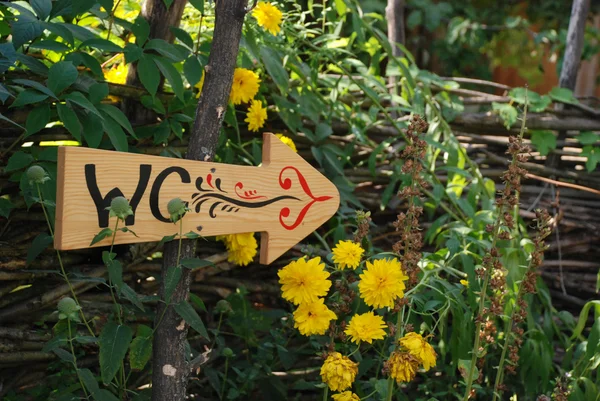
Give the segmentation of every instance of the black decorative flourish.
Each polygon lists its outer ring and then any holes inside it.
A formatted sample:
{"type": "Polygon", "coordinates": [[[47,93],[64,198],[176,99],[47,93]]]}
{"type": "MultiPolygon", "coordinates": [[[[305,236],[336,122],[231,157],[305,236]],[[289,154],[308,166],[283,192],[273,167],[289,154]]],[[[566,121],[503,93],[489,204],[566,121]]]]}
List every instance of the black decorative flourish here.
{"type": "Polygon", "coordinates": [[[217,193],[211,192],[212,193],[198,194],[194,194],[192,198],[196,213],[200,213],[202,205],[207,201],[214,200],[209,209],[208,213],[211,218],[216,218],[215,209],[222,205],[223,205],[219,210],[229,213],[231,212],[236,213],[242,208],[259,208],[264,207],[282,200],[300,200],[299,198],[292,196],[285,195],[276,197],[271,199],[257,202],[249,202],[217,193]]]}

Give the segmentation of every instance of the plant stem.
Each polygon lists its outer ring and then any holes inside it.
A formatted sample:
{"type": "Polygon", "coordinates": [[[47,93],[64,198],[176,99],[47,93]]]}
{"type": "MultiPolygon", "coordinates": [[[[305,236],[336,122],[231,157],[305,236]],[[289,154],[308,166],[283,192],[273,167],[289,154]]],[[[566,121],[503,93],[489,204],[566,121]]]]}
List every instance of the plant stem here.
{"type": "Polygon", "coordinates": [[[73,358],[72,362],[76,372],[78,379],[86,398],[90,397],[89,396],[84,385],[82,380],[77,366],[77,362],[73,345],[73,337],[72,335],[70,319],[68,318],[67,317],[68,331],[69,336],[68,340],[73,358]]]}
{"type": "MultiPolygon", "coordinates": [[[[121,317],[120,307],[116,299],[113,289],[113,284],[109,273],[109,288],[113,302],[115,306],[117,313],[117,317],[120,325],[124,324],[123,323],[121,317]]],[[[113,258],[112,257],[112,252],[114,245],[115,240],[119,222],[120,218],[117,217],[116,223],[113,232],[110,249],[109,252],[109,259],[113,258]]]]}
{"type": "Polygon", "coordinates": [[[229,359],[230,358],[226,357],[225,365],[225,369],[223,382],[221,390],[220,399],[222,400],[224,396],[225,389],[227,381],[228,370],[229,364],[229,359]]]}
{"type": "Polygon", "coordinates": [[[116,10],[118,7],[121,1],[122,0],[118,0],[112,10],[106,10],[109,14],[110,15],[109,20],[109,25],[108,29],[107,36],[106,40],[110,40],[111,30],[112,32],[112,27],[114,19],[114,14],[113,10],[116,10]]]}
{"type": "MultiPolygon", "coordinates": [[[[61,255],[59,250],[55,250],[63,278],[67,284],[72,295],[74,300],[79,308],[79,311],[83,321],[91,336],[95,337],[95,334],[90,326],[83,312],[83,310],[77,296],[65,270],[61,255]]],[[[36,183],[37,191],[41,206],[52,238],[54,238],[54,234],[50,220],[44,204],[44,202],[41,190],[39,184],[36,183]]]]}
{"type": "MultiPolygon", "coordinates": [[[[476,358],[480,343],[480,333],[482,322],[480,321],[476,327],[474,346],[472,352],[471,365],[469,368],[469,373],[467,379],[467,384],[463,401],[468,401],[470,394],[474,377],[473,377],[475,368],[476,358]]],[[[491,249],[495,248],[500,232],[504,211],[504,204],[503,202],[499,208],[493,231],[493,240],[491,249]]],[[[481,316],[484,306],[487,288],[491,275],[492,267],[490,266],[485,273],[484,282],[481,291],[478,317],[481,316]]],[[[527,108],[528,104],[527,93],[526,91],[524,109],[521,127],[519,134],[519,140],[522,141],[526,128],[527,108]]],[[[518,164],[517,156],[514,154],[510,165],[514,166],[518,164]]],[[[505,357],[506,347],[503,350],[502,356],[505,357]]],[[[497,375],[496,382],[499,384],[497,375]]],[[[514,224],[518,224],[517,220],[514,224]]]]}
{"type": "Polygon", "coordinates": [[[323,397],[323,401],[327,401],[328,399],[328,393],[329,387],[327,386],[324,387],[323,397]]]}

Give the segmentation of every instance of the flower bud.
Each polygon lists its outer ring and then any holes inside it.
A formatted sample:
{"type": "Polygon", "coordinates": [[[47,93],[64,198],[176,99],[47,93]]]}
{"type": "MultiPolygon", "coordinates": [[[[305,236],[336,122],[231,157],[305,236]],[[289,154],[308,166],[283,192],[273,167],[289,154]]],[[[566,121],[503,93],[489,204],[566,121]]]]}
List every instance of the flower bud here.
{"type": "Polygon", "coordinates": [[[50,179],[43,167],[37,165],[33,165],[27,170],[26,175],[28,179],[30,184],[42,184],[46,181],[50,179]]]}
{"type": "Polygon", "coordinates": [[[231,306],[229,302],[225,300],[219,300],[216,305],[214,309],[215,313],[219,313],[227,314],[233,311],[231,306]]]}
{"type": "Polygon", "coordinates": [[[234,355],[233,350],[231,348],[227,347],[223,349],[222,353],[224,357],[229,358],[233,357],[234,355]]]}
{"type": "Polygon", "coordinates": [[[112,199],[111,204],[106,210],[110,210],[110,217],[116,217],[124,221],[129,215],[133,215],[133,211],[128,200],[124,197],[120,196],[112,199]]]}
{"type": "Polygon", "coordinates": [[[171,221],[176,222],[180,220],[185,214],[189,210],[186,203],[180,198],[175,198],[168,202],[167,208],[171,221]]]}
{"type": "Polygon", "coordinates": [[[68,319],[72,321],[79,321],[78,311],[81,309],[73,299],[69,297],[65,297],[59,301],[58,306],[59,315],[59,319],[68,319]]]}

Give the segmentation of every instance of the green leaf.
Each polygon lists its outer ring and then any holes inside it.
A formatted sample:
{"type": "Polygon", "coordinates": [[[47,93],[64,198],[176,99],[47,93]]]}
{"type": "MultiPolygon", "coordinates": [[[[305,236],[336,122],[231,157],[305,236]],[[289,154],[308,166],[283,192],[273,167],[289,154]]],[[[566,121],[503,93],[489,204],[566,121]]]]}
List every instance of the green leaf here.
{"type": "Polygon", "coordinates": [[[49,245],[53,243],[53,237],[45,233],[39,233],[34,239],[29,247],[27,251],[27,257],[26,264],[28,265],[44,251],[49,245]]]}
{"type": "Polygon", "coordinates": [[[30,4],[33,9],[38,17],[40,18],[38,19],[44,20],[48,17],[52,9],[52,1],[50,0],[30,0],[30,4]]]}
{"type": "Polygon", "coordinates": [[[0,120],[2,120],[7,122],[24,130],[25,130],[25,128],[17,123],[6,117],[0,113],[0,120]]]}
{"type": "Polygon", "coordinates": [[[127,326],[123,325],[119,325],[110,320],[104,327],[100,335],[99,340],[100,349],[99,352],[99,360],[100,364],[102,380],[106,386],[112,381],[118,371],[125,356],[130,343],[132,339],[132,330],[127,326]]]}
{"type": "Polygon", "coordinates": [[[174,0],[163,0],[163,1],[165,5],[167,10],[169,9],[174,0]]]}
{"type": "Polygon", "coordinates": [[[177,238],[177,234],[175,234],[168,236],[164,236],[161,240],[158,245],[160,246],[167,242],[168,242],[172,241],[176,236],[177,238]]]}
{"type": "Polygon", "coordinates": [[[204,14],[204,0],[189,0],[189,3],[198,10],[199,10],[201,14],[204,14]]]}
{"type": "Polygon", "coordinates": [[[165,300],[168,304],[170,302],[172,295],[176,288],[181,278],[182,274],[182,269],[179,267],[169,267],[165,279],[164,287],[165,289],[165,295],[164,293],[165,300]]]}
{"type": "Polygon", "coordinates": [[[153,98],[156,94],[160,81],[160,74],[158,69],[154,62],[148,57],[142,56],[139,61],[137,67],[137,72],[141,82],[146,89],[150,94],[153,98]]]}
{"type": "Polygon", "coordinates": [[[152,337],[148,336],[137,336],[131,343],[129,353],[129,358],[131,369],[140,371],[143,370],[146,365],[150,359],[152,355],[152,337]]]}
{"type": "Polygon", "coordinates": [[[199,309],[205,312],[207,312],[206,306],[205,305],[202,299],[198,296],[190,292],[190,299],[195,306],[199,309]]]}
{"type": "Polygon", "coordinates": [[[123,48],[108,40],[99,38],[95,38],[93,39],[89,39],[84,41],[80,44],[79,48],[86,47],[90,47],[95,48],[102,51],[109,52],[118,53],[123,52],[123,48]]]}
{"type": "Polygon", "coordinates": [[[509,104],[499,103],[493,102],[492,107],[493,111],[497,112],[504,123],[505,127],[508,129],[516,123],[518,115],[517,109],[509,104]]]}
{"type": "Polygon", "coordinates": [[[347,11],[347,7],[344,0],[335,0],[335,4],[336,10],[339,16],[344,16],[347,11]]]}
{"type": "Polygon", "coordinates": [[[92,246],[102,240],[110,236],[112,236],[113,232],[114,231],[110,228],[104,228],[97,234],[95,236],[90,244],[90,246],[92,246]]]}
{"type": "Polygon", "coordinates": [[[194,309],[188,302],[184,300],[174,306],[174,308],[179,315],[195,330],[202,336],[206,339],[209,339],[209,337],[203,322],[200,317],[194,309]]]}
{"type": "Polygon", "coordinates": [[[95,400],[96,401],[120,401],[119,398],[118,398],[109,391],[105,389],[101,389],[97,391],[99,392],[94,393],[93,396],[95,400]]]}
{"type": "Polygon", "coordinates": [[[580,155],[586,157],[587,157],[586,166],[588,172],[591,172],[595,170],[597,165],[600,161],[600,147],[591,146],[591,145],[584,146],[580,155]]]}
{"type": "Polygon", "coordinates": [[[99,112],[91,102],[80,92],[75,91],[65,96],[65,99],[93,113],[102,119],[103,119],[102,115],[99,112]]]}
{"type": "Polygon", "coordinates": [[[63,361],[69,363],[74,363],[75,359],[73,354],[61,348],[56,348],[51,351],[53,352],[63,361]]]}
{"type": "Polygon", "coordinates": [[[96,107],[102,112],[107,115],[115,121],[122,127],[126,129],[133,137],[137,139],[137,137],[129,121],[125,115],[121,110],[114,106],[106,104],[101,104],[96,107]]]}
{"type": "Polygon", "coordinates": [[[536,130],[531,132],[531,141],[536,147],[542,156],[546,156],[552,150],[556,149],[557,142],[556,141],[556,137],[552,131],[542,130],[536,130]]]}
{"type": "Polygon", "coordinates": [[[11,31],[13,46],[17,49],[26,43],[32,41],[42,35],[43,29],[41,23],[34,15],[29,12],[25,13],[22,12],[18,17],[18,20],[13,22],[11,31]]]}
{"type": "Polygon", "coordinates": [[[43,63],[37,59],[31,56],[21,53],[17,53],[17,59],[24,65],[34,73],[43,76],[47,76],[49,68],[43,63]]]}
{"type": "Polygon", "coordinates": [[[20,107],[30,104],[37,103],[41,102],[48,98],[48,95],[39,92],[31,89],[26,89],[18,94],[16,98],[9,108],[13,108],[20,107]]]}
{"type": "Polygon", "coordinates": [[[120,125],[110,118],[105,118],[102,122],[103,127],[111,142],[114,148],[118,151],[127,152],[128,150],[128,142],[127,137],[120,125]]]}
{"type": "Polygon", "coordinates": [[[270,76],[271,76],[278,87],[283,94],[286,94],[288,90],[289,80],[289,76],[287,72],[283,66],[282,57],[273,49],[267,46],[263,46],[260,51],[261,57],[264,64],[270,76]]]}
{"type": "Polygon", "coordinates": [[[579,144],[580,143],[583,145],[593,145],[600,140],[600,135],[594,132],[588,131],[582,131],[584,132],[579,132],[581,133],[574,138],[578,140],[579,144]]]}
{"type": "Polygon", "coordinates": [[[167,60],[161,57],[155,57],[154,60],[157,66],[163,75],[169,83],[172,89],[175,94],[180,100],[184,101],[183,94],[184,89],[183,84],[182,78],[180,74],[174,66],[167,60]]]}
{"type": "Polygon", "coordinates": [[[29,48],[36,49],[47,50],[59,53],[66,52],[70,50],[69,46],[65,45],[64,43],[52,40],[40,40],[42,41],[37,41],[31,44],[29,48]]]}
{"type": "Polygon", "coordinates": [[[134,305],[138,308],[143,312],[145,312],[145,309],[138,295],[128,284],[124,283],[121,287],[120,293],[134,305]]]}
{"type": "Polygon", "coordinates": [[[61,61],[51,66],[48,73],[48,80],[47,84],[49,89],[54,93],[58,94],[73,84],[77,80],[78,74],[77,68],[73,64],[71,61],[61,61]]]}
{"type": "Polygon", "coordinates": [[[89,113],[82,116],[80,120],[83,128],[82,135],[89,147],[94,148],[98,148],[101,142],[104,133],[102,124],[102,120],[97,116],[91,113],[89,113]]]}
{"type": "Polygon", "coordinates": [[[74,46],[74,37],[72,33],[60,23],[45,22],[41,24],[43,27],[52,33],[63,38],[69,45],[74,46]]]}
{"type": "Polygon", "coordinates": [[[116,286],[119,291],[122,287],[124,283],[122,275],[123,269],[121,262],[117,260],[112,260],[106,265],[108,272],[110,281],[116,286]]]}
{"type": "Polygon", "coordinates": [[[143,48],[146,50],[153,50],[173,62],[180,62],[185,58],[186,54],[182,52],[179,48],[161,39],[150,39],[143,48]]]}
{"type": "Polygon", "coordinates": [[[94,84],[89,87],[89,99],[92,104],[96,104],[100,108],[99,103],[109,95],[109,91],[108,84],[104,82],[99,82],[94,84]]]}
{"type": "Polygon", "coordinates": [[[81,379],[89,393],[94,394],[99,390],[99,386],[97,381],[92,372],[88,369],[79,369],[78,371],[81,379]]]}
{"type": "Polygon", "coordinates": [[[150,33],[150,27],[146,19],[140,14],[131,26],[131,30],[136,38],[136,44],[142,47],[147,40],[150,33]]]}
{"type": "Polygon", "coordinates": [[[191,86],[195,86],[200,80],[202,76],[203,70],[201,65],[196,55],[191,55],[185,62],[183,66],[183,71],[185,76],[187,80],[191,86]]]}
{"type": "Polygon", "coordinates": [[[17,151],[10,157],[6,166],[4,169],[4,172],[9,172],[23,169],[31,164],[34,160],[33,156],[29,154],[22,151],[17,151]]]}
{"type": "Polygon", "coordinates": [[[38,82],[26,79],[16,79],[12,81],[14,83],[33,88],[51,97],[56,99],[56,95],[44,85],[38,82]]]}
{"type": "Polygon", "coordinates": [[[566,88],[555,87],[550,91],[549,95],[552,99],[558,102],[569,104],[576,104],[580,102],[574,97],[573,93],[570,89],[566,88]]]}
{"type": "Polygon", "coordinates": [[[203,268],[209,266],[214,266],[214,263],[211,262],[207,260],[203,260],[198,258],[189,258],[181,260],[181,264],[186,268],[191,269],[203,268]]]}
{"type": "Polygon", "coordinates": [[[3,197],[0,197],[0,216],[5,217],[7,220],[12,209],[16,207],[11,201],[3,197]]]}
{"type": "Polygon", "coordinates": [[[64,104],[58,103],[56,105],[59,117],[62,122],[67,129],[73,136],[77,141],[81,141],[81,135],[82,127],[76,113],[68,106],[64,104]]]}
{"type": "Polygon", "coordinates": [[[318,124],[315,130],[316,141],[319,142],[324,140],[328,138],[333,132],[332,128],[327,124],[322,123],[318,124]]]}
{"type": "Polygon", "coordinates": [[[31,110],[27,118],[26,123],[26,131],[24,138],[25,138],[39,131],[45,127],[50,120],[51,114],[50,105],[47,103],[42,103],[31,110]]]}
{"type": "Polygon", "coordinates": [[[172,26],[171,25],[170,29],[177,39],[181,40],[180,41],[191,49],[193,48],[194,44],[192,39],[190,35],[184,30],[183,29],[172,26]]]}
{"type": "MultiPolygon", "coordinates": [[[[460,359],[458,363],[458,368],[461,375],[464,379],[469,374],[471,367],[471,360],[468,360],[460,359]]],[[[475,365],[474,370],[474,377],[478,377],[479,373],[478,374],[478,369],[475,365]]]]}
{"type": "Polygon", "coordinates": [[[598,317],[593,324],[588,337],[585,355],[584,354],[583,361],[590,361],[595,355],[600,354],[600,317],[598,317]]]}

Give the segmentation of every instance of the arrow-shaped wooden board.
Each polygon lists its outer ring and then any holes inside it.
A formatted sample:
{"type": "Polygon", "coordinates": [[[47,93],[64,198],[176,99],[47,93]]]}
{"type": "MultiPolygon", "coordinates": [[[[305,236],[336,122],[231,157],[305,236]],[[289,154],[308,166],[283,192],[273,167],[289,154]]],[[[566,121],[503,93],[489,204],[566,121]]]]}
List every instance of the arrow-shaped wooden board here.
{"type": "MultiPolygon", "coordinates": [[[[168,220],[167,205],[171,199],[178,197],[187,202],[191,210],[183,217],[183,233],[191,231],[203,236],[210,236],[249,232],[262,232],[260,263],[269,264],[324,223],[338,210],[339,194],[336,187],[308,163],[272,134],[264,134],[263,161],[260,167],[232,165],[74,147],[61,147],[58,151],[58,171],[56,217],[55,248],[61,250],[89,248],[93,238],[103,228],[114,227],[115,221],[106,209],[114,197],[123,196],[129,200],[135,214],[126,220],[126,225],[137,234],[117,232],[115,243],[153,242],[178,232],[178,227],[168,220]]],[[[110,238],[93,245],[104,246],[110,243],[110,238]]]]}

